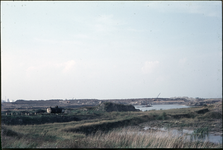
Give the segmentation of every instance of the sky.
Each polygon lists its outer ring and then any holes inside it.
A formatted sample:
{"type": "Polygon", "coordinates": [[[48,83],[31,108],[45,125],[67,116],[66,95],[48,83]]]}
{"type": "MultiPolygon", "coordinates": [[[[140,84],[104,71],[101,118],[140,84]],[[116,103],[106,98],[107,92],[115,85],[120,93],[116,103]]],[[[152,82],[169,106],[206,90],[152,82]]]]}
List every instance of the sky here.
{"type": "Polygon", "coordinates": [[[179,97],[222,98],[222,1],[214,1],[160,2],[136,1],[122,2],[76,2],[72,1],[62,2],[42,2],[18,2],[2,1],[1,7],[1,99],[17,100],[22,99],[26,100],[69,99],[116,99],[139,98],[156,98],[160,92],[160,98],[179,97]]]}

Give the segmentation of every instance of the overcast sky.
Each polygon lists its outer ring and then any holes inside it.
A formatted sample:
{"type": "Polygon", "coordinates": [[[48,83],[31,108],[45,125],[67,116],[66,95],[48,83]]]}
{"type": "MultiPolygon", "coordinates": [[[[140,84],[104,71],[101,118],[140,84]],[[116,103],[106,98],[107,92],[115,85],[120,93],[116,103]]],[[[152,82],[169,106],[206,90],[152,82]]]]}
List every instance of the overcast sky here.
{"type": "Polygon", "coordinates": [[[211,98],[222,98],[222,1],[208,2],[132,2],[28,2],[3,2],[1,4],[1,85],[2,99],[24,99],[29,100],[46,99],[77,99],[94,98],[98,99],[131,98],[154,98],[160,93],[160,97],[170,97],[181,96],[211,98]]]}

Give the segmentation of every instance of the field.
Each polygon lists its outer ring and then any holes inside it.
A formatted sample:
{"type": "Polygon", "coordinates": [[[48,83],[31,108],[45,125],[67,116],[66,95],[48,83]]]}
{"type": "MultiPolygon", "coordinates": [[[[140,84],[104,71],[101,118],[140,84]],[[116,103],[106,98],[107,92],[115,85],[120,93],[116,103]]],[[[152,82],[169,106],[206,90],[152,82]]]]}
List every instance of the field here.
{"type": "Polygon", "coordinates": [[[161,110],[153,110],[144,112],[140,111],[117,112],[117,111],[108,112],[96,109],[96,107],[91,107],[71,109],[67,109],[64,114],[46,114],[43,109],[41,113],[34,114],[36,110],[30,110],[30,115],[16,115],[16,111],[13,115],[5,115],[6,111],[2,113],[1,140],[2,148],[218,148],[222,147],[222,144],[216,144],[209,142],[190,141],[189,139],[185,139],[184,136],[180,137],[173,137],[172,133],[158,134],[155,130],[143,131],[146,132],[150,132],[149,136],[145,134],[139,134],[142,130],[142,126],[146,124],[152,127],[184,128],[188,128],[194,130],[194,134],[200,134],[206,131],[212,133],[222,134],[222,104],[220,103],[213,105],[209,105],[205,107],[196,107],[179,109],[161,110]]]}

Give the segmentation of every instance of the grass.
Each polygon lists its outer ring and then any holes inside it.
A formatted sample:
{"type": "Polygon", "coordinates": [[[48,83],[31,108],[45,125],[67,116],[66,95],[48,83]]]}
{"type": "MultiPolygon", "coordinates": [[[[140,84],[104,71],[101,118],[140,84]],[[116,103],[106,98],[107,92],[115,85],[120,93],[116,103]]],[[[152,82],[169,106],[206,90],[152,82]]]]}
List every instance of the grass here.
{"type": "Polygon", "coordinates": [[[206,148],[221,147],[222,145],[213,144],[206,142],[191,142],[183,136],[184,137],[177,137],[175,136],[171,133],[160,133],[149,131],[147,134],[139,133],[137,129],[131,128],[124,128],[120,130],[114,130],[107,133],[100,132],[100,131],[93,135],[92,135],[87,136],[81,140],[82,141],[89,141],[91,142],[86,145],[81,145],[81,141],[78,146],[82,148],[90,148],[94,147],[103,148],[206,148]]]}
{"type": "Polygon", "coordinates": [[[35,137],[30,138],[30,137],[24,138],[26,137],[19,138],[12,136],[8,138],[10,136],[5,136],[2,140],[3,145],[1,145],[5,148],[221,148],[223,144],[215,144],[208,142],[191,141],[184,136],[179,137],[174,135],[170,132],[163,133],[159,133],[150,131],[145,134],[139,132],[137,128],[121,128],[115,129],[108,132],[97,131],[95,134],[85,135],[77,133],[73,133],[73,138],[56,139],[52,137],[48,139],[42,139],[39,137],[35,137]]]}
{"type": "MultiPolygon", "coordinates": [[[[168,139],[151,133],[150,136],[134,134],[132,135],[127,134],[127,132],[132,132],[136,131],[135,129],[123,128],[123,127],[139,125],[140,123],[147,122],[152,123],[154,122],[155,126],[166,126],[167,128],[178,127],[193,127],[197,132],[201,131],[197,128],[201,128],[203,129],[208,126],[208,130],[212,130],[211,124],[215,121],[211,118],[214,112],[219,114],[219,111],[214,111],[214,106],[207,108],[211,110],[204,114],[198,114],[194,112],[202,108],[189,108],[165,110],[154,110],[143,112],[107,112],[97,111],[93,108],[88,108],[87,111],[82,109],[69,109],[70,113],[66,116],[73,116],[82,118],[82,121],[59,122],[29,125],[2,125],[2,146],[5,148],[26,148],[30,147],[37,148],[57,147],[64,148],[73,148],[77,147],[84,148],[126,148],[156,148],[167,147],[174,148],[178,147],[183,148],[189,147],[198,148],[208,147],[209,148],[222,146],[220,145],[214,145],[210,143],[200,143],[192,142],[182,139],[180,141],[174,137],[172,141],[169,141],[172,135],[167,135],[168,139]],[[188,119],[187,117],[176,119],[170,116],[177,114],[190,114],[188,119]]],[[[217,121],[216,128],[218,129],[222,127],[222,121],[216,117],[217,121]]],[[[56,117],[56,115],[48,115],[46,118],[56,117]]],[[[42,117],[37,115],[38,116],[24,116],[27,117],[42,117]]],[[[13,118],[20,116],[9,116],[13,118]]]]}
{"type": "Polygon", "coordinates": [[[81,124],[79,124],[75,126],[68,126],[60,130],[70,132],[82,132],[86,134],[94,133],[98,130],[104,131],[108,131],[114,128],[126,126],[135,125],[146,121],[150,119],[152,120],[152,116],[144,115],[138,115],[137,117],[135,116],[131,116],[125,117],[121,119],[109,120],[102,120],[95,122],[89,122],[81,124]]]}
{"type": "MultiPolygon", "coordinates": [[[[88,107],[86,108],[82,108],[72,109],[66,110],[70,112],[66,114],[62,114],[63,118],[60,114],[57,116],[55,114],[51,114],[37,115],[23,116],[25,115],[19,116],[21,115],[8,115],[6,116],[3,112],[2,119],[5,124],[9,124],[13,125],[20,124],[18,120],[21,119],[23,120],[23,124],[29,124],[46,123],[61,122],[65,122],[65,120],[70,121],[72,121],[72,118],[69,118],[75,116],[76,118],[80,120],[93,119],[107,120],[111,120],[128,117],[131,116],[136,116],[140,114],[143,114],[143,112],[107,112],[95,109],[98,107],[88,107]]],[[[145,113],[149,114],[153,113],[156,115],[156,119],[159,120],[164,120],[168,119],[169,116],[182,115],[188,116],[190,118],[194,118],[196,117],[202,119],[211,118],[216,117],[214,118],[218,119],[223,115],[219,113],[221,112],[208,112],[206,116],[200,115],[198,115],[195,111],[201,109],[199,108],[184,108],[180,109],[162,110],[156,110],[146,111],[145,113]]],[[[31,110],[30,112],[41,112],[45,111],[40,109],[38,110],[31,110]]],[[[209,109],[211,109],[215,106],[210,106],[209,109]]]]}
{"type": "Polygon", "coordinates": [[[209,132],[208,127],[204,127],[202,128],[198,128],[194,130],[193,134],[199,136],[203,136],[208,134],[209,132]]]}
{"type": "Polygon", "coordinates": [[[166,112],[162,112],[162,114],[159,114],[159,115],[155,113],[155,114],[152,115],[154,116],[156,120],[166,120],[167,118],[166,112]]]}
{"type": "MultiPolygon", "coordinates": [[[[57,114],[48,114],[46,113],[35,115],[34,114],[29,116],[25,115],[5,115],[5,113],[2,114],[2,122],[4,122],[4,124],[11,125],[15,125],[34,124],[44,123],[63,122],[67,121],[84,120],[90,120],[94,119],[105,120],[111,120],[123,118],[131,116],[136,116],[141,113],[139,112],[107,112],[99,110],[97,110],[93,107],[89,107],[88,106],[87,111],[82,108],[74,109],[70,109],[68,113],[61,114],[55,115],[57,114]],[[22,120],[22,123],[18,120],[22,120]],[[75,117],[76,119],[73,118],[75,117]]],[[[44,110],[38,110],[38,112],[42,111],[44,110]]],[[[33,110],[29,111],[32,112],[33,112],[33,110]]]]}

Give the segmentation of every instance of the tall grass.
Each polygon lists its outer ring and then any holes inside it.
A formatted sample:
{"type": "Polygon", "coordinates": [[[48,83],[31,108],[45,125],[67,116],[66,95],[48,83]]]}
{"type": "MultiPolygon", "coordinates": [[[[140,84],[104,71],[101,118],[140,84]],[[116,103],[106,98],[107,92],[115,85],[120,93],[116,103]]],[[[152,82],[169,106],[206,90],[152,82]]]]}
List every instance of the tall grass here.
{"type": "Polygon", "coordinates": [[[206,142],[192,141],[188,140],[186,135],[181,136],[177,136],[169,132],[156,132],[151,130],[142,132],[137,128],[129,127],[114,129],[107,132],[98,131],[94,134],[87,135],[79,133],[61,132],[56,134],[61,134],[61,139],[55,136],[42,133],[39,135],[29,135],[16,132],[7,128],[3,127],[2,132],[2,147],[5,148],[221,148],[223,144],[214,144],[207,141],[206,142]]]}
{"type": "Polygon", "coordinates": [[[173,135],[170,131],[169,133],[167,132],[163,133],[150,131],[145,134],[145,132],[139,132],[138,129],[130,128],[125,128],[121,129],[116,129],[106,133],[99,131],[98,131],[94,134],[89,135],[83,138],[76,140],[62,141],[55,144],[57,145],[48,145],[48,147],[53,147],[70,148],[221,148],[223,144],[215,144],[205,141],[207,142],[201,142],[197,141],[193,142],[186,138],[186,136],[179,136],[173,135]]]}

